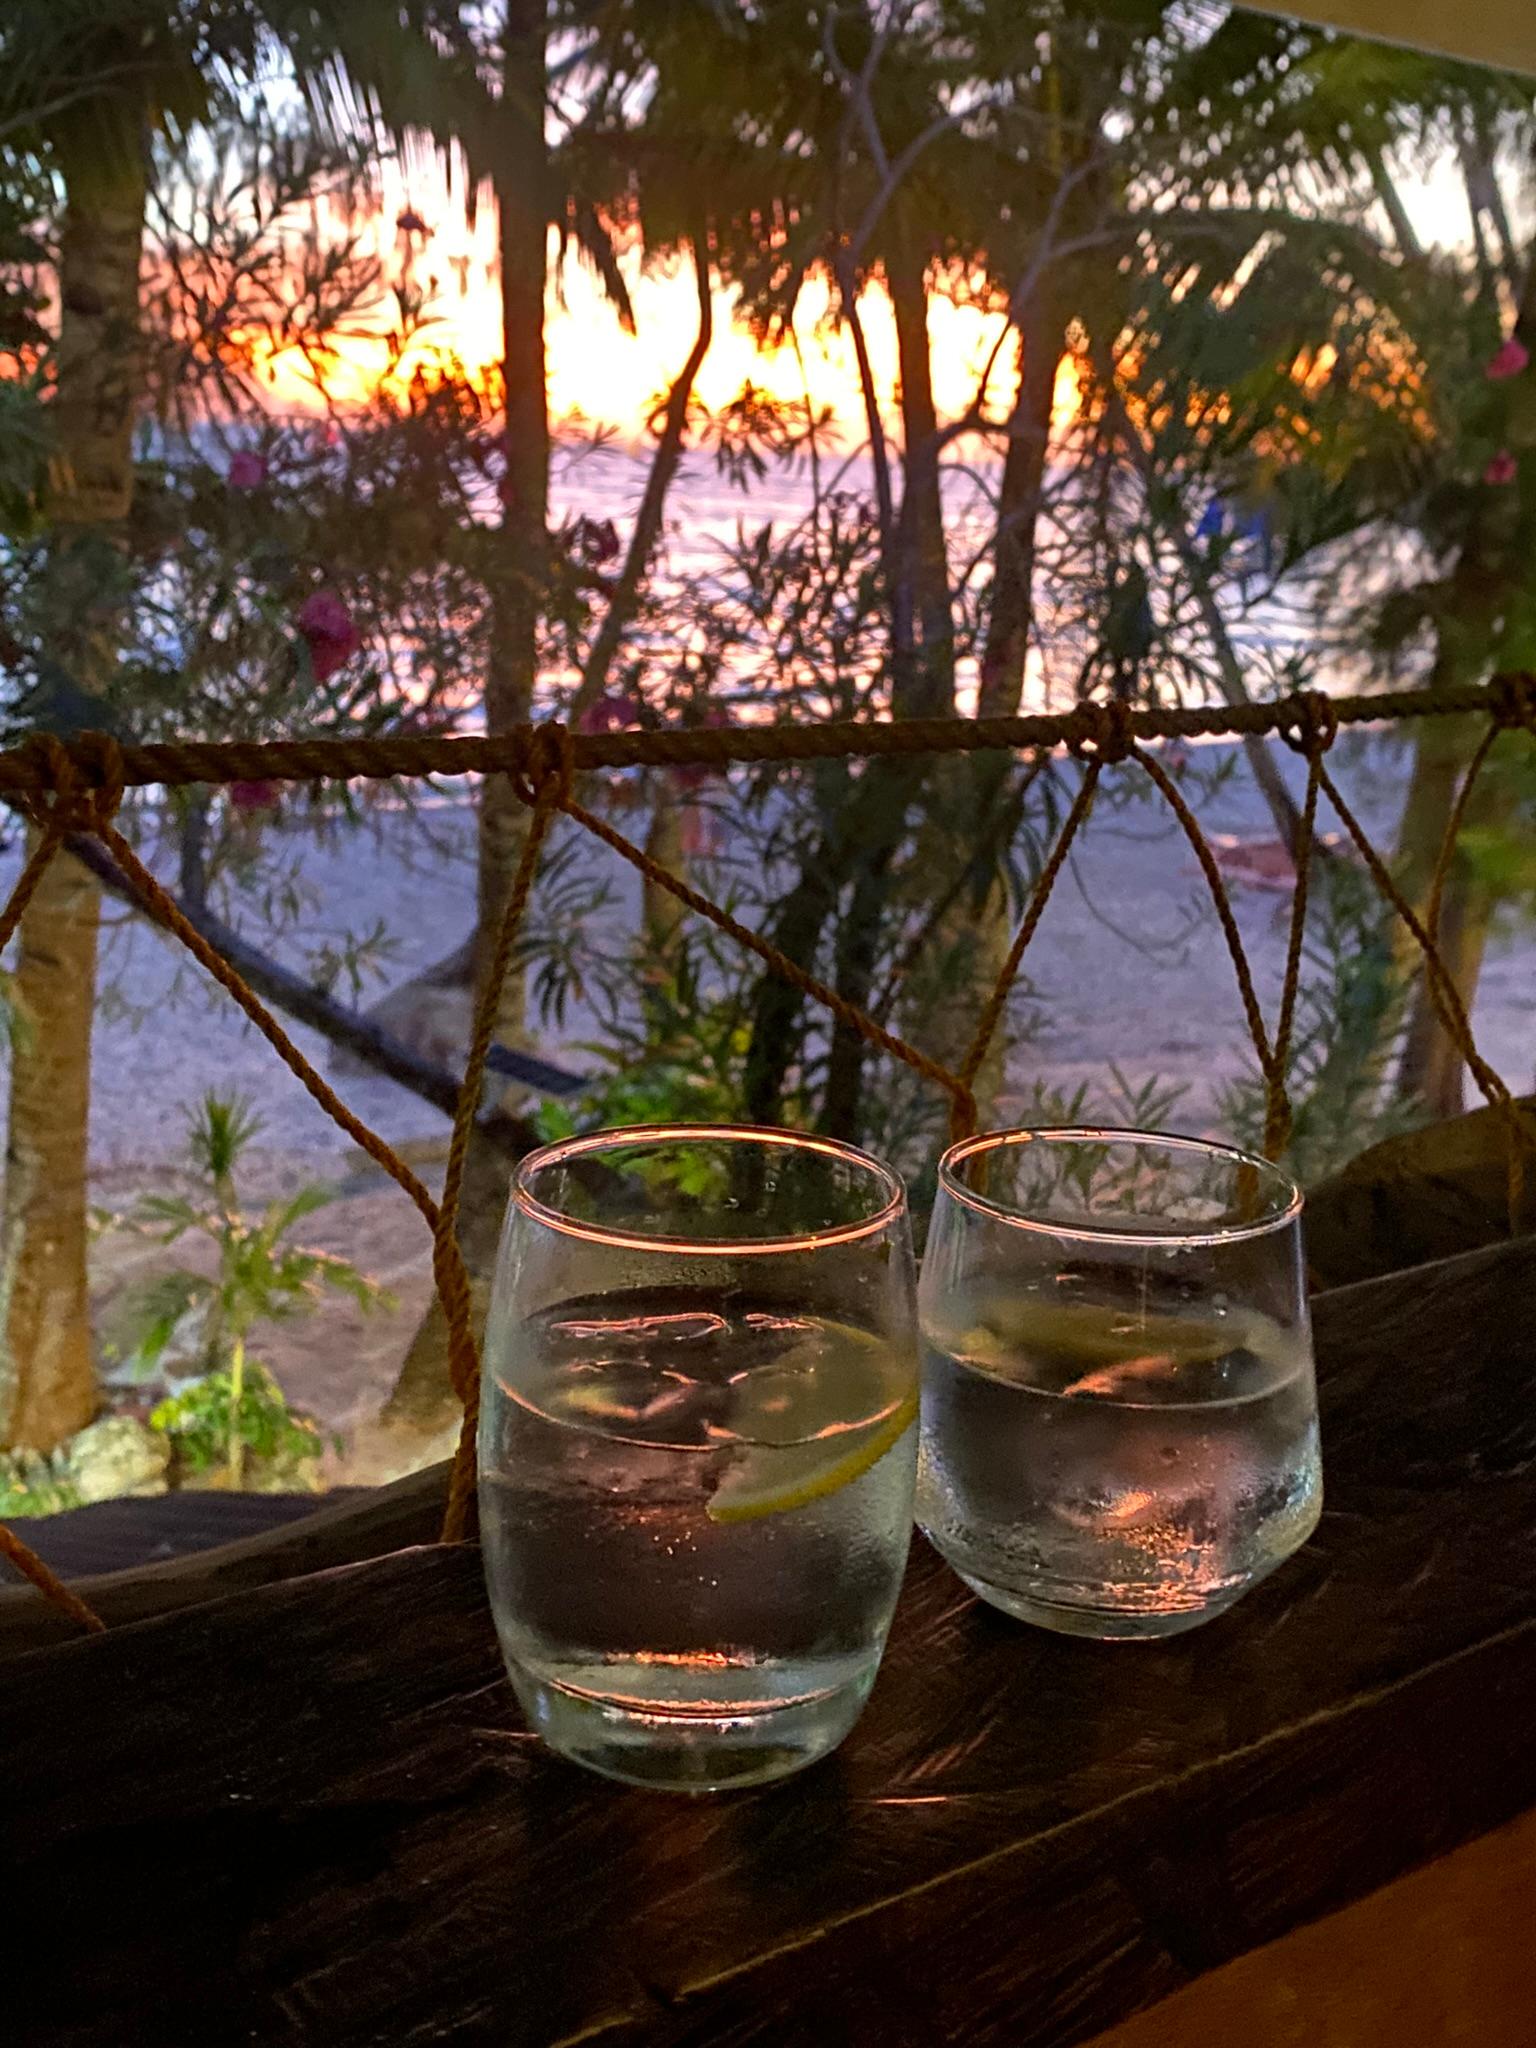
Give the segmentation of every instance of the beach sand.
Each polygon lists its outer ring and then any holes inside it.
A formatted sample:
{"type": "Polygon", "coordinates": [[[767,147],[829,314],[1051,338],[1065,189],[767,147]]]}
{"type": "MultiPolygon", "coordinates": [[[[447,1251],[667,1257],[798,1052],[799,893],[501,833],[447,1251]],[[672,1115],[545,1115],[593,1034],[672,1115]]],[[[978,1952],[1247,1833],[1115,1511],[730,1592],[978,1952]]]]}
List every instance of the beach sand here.
{"type": "MultiPolygon", "coordinates": [[[[245,1093],[264,1120],[246,1180],[259,1199],[317,1179],[338,1188],[338,1199],[305,1223],[305,1238],[355,1260],[397,1293],[398,1309],[369,1317],[343,1302],[280,1328],[259,1346],[293,1399],[357,1442],[347,1478],[383,1477],[391,1455],[365,1452],[370,1429],[431,1290],[427,1233],[411,1204],[333,1126],[221,991],[204,989],[195,965],[137,920],[116,924],[105,953],[94,1065],[92,1155],[93,1199],[118,1210],[147,1188],[164,1188],[180,1154],[186,1112],[208,1088],[245,1093]]],[[[1169,1122],[1183,1129],[1208,1129],[1220,1085],[1254,1068],[1231,965],[1190,848],[1162,806],[1100,807],[1027,956],[1028,990],[1014,1007],[1013,1027],[1028,1027],[1010,1060],[1005,1115],[1039,1083],[1067,1090],[1086,1081],[1105,1107],[1113,1062],[1133,1085],[1153,1077],[1188,1090],[1169,1122]]],[[[473,903],[473,823],[468,808],[443,803],[424,821],[384,812],[373,825],[322,838],[280,821],[271,827],[323,907],[272,949],[297,965],[320,940],[383,922],[393,943],[387,978],[364,993],[366,1004],[443,956],[467,931],[473,903]]],[[[1529,1086],[1532,1072],[1536,934],[1511,932],[1496,938],[1483,974],[1475,1020],[1481,1050],[1514,1086],[1529,1086]]],[[[436,1175],[448,1120],[405,1090],[372,1075],[336,1074],[329,1046],[296,1026],[292,1035],[366,1122],[436,1175]]],[[[1389,830],[1406,758],[1399,743],[1372,738],[1339,747],[1340,778],[1374,829],[1389,830]]],[[[1238,882],[1232,896],[1266,1013],[1273,1015],[1283,961],[1286,896],[1238,882]]],[[[1273,826],[1242,764],[1199,810],[1206,829],[1247,843],[1273,837],[1273,826]]],[[[116,1234],[98,1241],[94,1279],[100,1324],[109,1327],[127,1288],[156,1255],[116,1234]]],[[[633,877],[604,848],[582,855],[615,879],[612,929],[632,928],[637,905],[633,877]]],[[[581,1066],[575,1043],[593,1033],[593,1019],[578,1012],[540,1046],[547,1056],[581,1066]]]]}

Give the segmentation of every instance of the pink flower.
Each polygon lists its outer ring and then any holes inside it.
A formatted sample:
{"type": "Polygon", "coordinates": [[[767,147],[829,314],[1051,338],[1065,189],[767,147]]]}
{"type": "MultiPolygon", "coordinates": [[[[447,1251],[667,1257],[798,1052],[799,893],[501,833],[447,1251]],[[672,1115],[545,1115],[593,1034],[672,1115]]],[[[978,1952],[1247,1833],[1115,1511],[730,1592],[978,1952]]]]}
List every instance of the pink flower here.
{"type": "Polygon", "coordinates": [[[1489,461],[1483,473],[1484,484],[1498,487],[1507,486],[1516,481],[1518,474],[1518,464],[1513,454],[1507,449],[1500,449],[1489,461]]]}
{"type": "Polygon", "coordinates": [[[246,492],[258,489],[267,481],[268,467],[266,458],[254,450],[237,450],[231,458],[227,474],[227,482],[230,490],[246,492]]]}
{"type": "Polygon", "coordinates": [[[411,208],[405,208],[397,217],[397,227],[402,233],[426,235],[430,232],[427,224],[420,214],[411,208]]]}
{"type": "Polygon", "coordinates": [[[1511,334],[1489,360],[1485,368],[1485,377],[1491,381],[1501,381],[1513,378],[1523,373],[1530,366],[1530,351],[1518,337],[1511,334]]]}
{"type": "Polygon", "coordinates": [[[279,804],[278,784],[268,779],[233,782],[228,789],[229,802],[234,809],[243,813],[261,813],[276,810],[279,804]]]}
{"type": "Polygon", "coordinates": [[[306,599],[297,616],[298,630],[306,643],[316,679],[323,682],[336,672],[361,645],[361,637],[349,609],[342,599],[329,590],[319,590],[306,599]]]}
{"type": "Polygon", "coordinates": [[[577,731],[584,734],[599,734],[632,728],[640,723],[642,708],[640,700],[634,692],[608,692],[591,703],[577,718],[577,731]]]}

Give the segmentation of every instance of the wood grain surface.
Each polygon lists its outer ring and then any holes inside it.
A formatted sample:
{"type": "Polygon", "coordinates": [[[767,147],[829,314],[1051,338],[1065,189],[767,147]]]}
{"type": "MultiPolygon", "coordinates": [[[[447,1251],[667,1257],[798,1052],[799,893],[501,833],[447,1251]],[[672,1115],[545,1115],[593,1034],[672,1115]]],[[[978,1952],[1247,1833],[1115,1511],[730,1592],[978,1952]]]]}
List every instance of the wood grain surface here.
{"type": "Polygon", "coordinates": [[[501,1672],[473,1549],[422,1548],[239,1595],[5,1664],[0,1698],[8,1812],[0,1843],[7,1959],[2,2028],[23,2044],[499,2044],[722,2044],[722,2048],[1065,2047],[1536,1806],[1536,1248],[1523,1241],[1324,1296],[1316,1305],[1329,1505],[1314,1543],[1224,1619],[1169,1644],[1095,1646],[1030,1631],[978,1605],[919,1540],[881,1678],[865,1716],[838,1756],[779,1789],[699,1803],[611,1787],[549,1757],[525,1731],[501,1672]]]}
{"type": "Polygon", "coordinates": [[[1531,2048],[1536,2010],[1536,1949],[1530,1938],[1536,1878],[1536,1813],[1529,1813],[1356,1902],[1195,1980],[1174,1995],[1095,2039],[1090,2048],[1369,2048],[1407,2048],[1407,2044],[1435,2044],[1435,2048],[1531,2048]]]}

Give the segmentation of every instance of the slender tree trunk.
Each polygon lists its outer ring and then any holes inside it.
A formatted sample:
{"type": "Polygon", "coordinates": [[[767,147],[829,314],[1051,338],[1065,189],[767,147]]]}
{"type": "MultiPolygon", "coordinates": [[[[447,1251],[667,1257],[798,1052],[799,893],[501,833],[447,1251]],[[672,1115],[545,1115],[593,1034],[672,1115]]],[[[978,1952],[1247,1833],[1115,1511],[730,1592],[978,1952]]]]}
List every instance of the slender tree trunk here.
{"type": "Polygon", "coordinates": [[[572,709],[577,716],[601,696],[639,600],[643,579],[661,533],[667,497],[680,463],[693,388],[713,338],[713,302],[707,225],[701,218],[690,236],[698,310],[696,338],[677,378],[673,381],[626,557],[590,651],[572,709]]]}
{"type": "Polygon", "coordinates": [[[899,531],[903,573],[910,577],[923,649],[910,703],[892,703],[897,716],[941,716],[953,709],[954,663],[953,622],[940,484],[939,437],[932,383],[925,266],[922,253],[905,234],[897,233],[886,267],[898,344],[905,473],[899,531]]]}
{"type": "Polygon", "coordinates": [[[1387,215],[1396,242],[1403,256],[1416,260],[1422,259],[1422,245],[1397,185],[1380,148],[1368,152],[1367,162],[1378,199],[1387,215]]]}
{"type": "MultiPolygon", "coordinates": [[[[1022,319],[1020,376],[1010,420],[994,538],[991,604],[980,669],[978,712],[980,716],[1015,715],[1021,707],[1033,617],[1033,578],[1050,438],[1055,384],[1065,326],[1065,294],[1047,275],[1022,319]]],[[[1007,892],[999,878],[974,917],[961,905],[939,925],[939,941],[952,948],[969,925],[974,931],[975,959],[973,977],[979,997],[996,982],[1013,937],[1007,892]]],[[[979,756],[965,765],[973,799],[968,824],[991,815],[1004,793],[1006,764],[979,756]]],[[[973,1086],[982,1122],[991,1121],[993,1107],[1006,1079],[1007,1031],[998,1032],[973,1086]]],[[[975,1003],[940,1021],[939,1037],[927,1048],[953,1067],[963,1057],[975,1019],[975,1003]]]]}
{"type": "MultiPolygon", "coordinates": [[[[676,875],[685,876],[686,856],[683,841],[683,820],[687,800],[664,769],[654,774],[655,792],[653,808],[643,851],[663,868],[676,875]]],[[[646,880],[643,887],[642,919],[647,945],[653,954],[662,958],[672,952],[687,913],[683,905],[668,891],[646,880]]]]}
{"type": "MultiPolygon", "coordinates": [[[[415,1437],[431,1437],[449,1428],[456,1420],[460,1409],[447,1370],[448,1330],[441,1303],[435,1295],[415,1333],[380,1419],[389,1427],[415,1437]]],[[[472,1321],[477,1334],[483,1331],[502,1218],[514,1163],[508,1152],[478,1135],[469,1147],[461,1205],[460,1243],[471,1283],[472,1321]]]]}
{"type": "MultiPolygon", "coordinates": [[[[1446,820],[1453,803],[1467,753],[1466,734],[1432,736],[1427,730],[1419,732],[1414,770],[1400,828],[1397,879],[1409,901],[1424,914],[1446,820]]],[[[1465,1106],[1463,1058],[1446,1033],[1429,995],[1417,948],[1410,935],[1399,932],[1400,960],[1415,979],[1397,1078],[1399,1097],[1422,1105],[1437,1119],[1460,1114],[1465,1106]]],[[[1469,1014],[1474,1003],[1495,897],[1464,860],[1452,861],[1442,900],[1437,944],[1440,955],[1469,1014]]],[[[1510,792],[1484,776],[1469,805],[1463,829],[1496,829],[1509,820],[1510,792]]]]}
{"type": "MultiPolygon", "coordinates": [[[[484,706],[488,733],[503,733],[530,719],[537,673],[538,629],[547,572],[549,442],[544,324],[549,176],[544,130],[546,91],[545,7],[542,0],[508,0],[506,15],[502,166],[494,181],[499,211],[505,428],[505,467],[500,561],[492,602],[492,627],[484,706]]],[[[477,979],[495,932],[527,828],[523,806],[498,778],[484,785],[480,810],[477,979]]],[[[521,982],[509,976],[500,1036],[513,1042],[522,1027],[521,982]]]]}
{"type": "Polygon", "coordinates": [[[245,1440],[243,1436],[241,1411],[243,1402],[245,1355],[245,1338],[237,1335],[232,1342],[229,1373],[230,1393],[230,1424],[227,1451],[227,1472],[230,1488],[238,1490],[243,1482],[245,1440]]]}
{"type": "Polygon", "coordinates": [[[999,494],[990,613],[981,666],[978,712],[981,716],[1016,715],[1021,705],[1033,609],[1033,580],[1038,526],[1048,454],[1054,392],[1065,322],[1046,284],[1021,323],[1022,360],[1020,378],[1008,429],[1008,442],[999,494]]]}
{"type": "MultiPolygon", "coordinates": [[[[0,1443],[49,1449],[90,1420],[96,1405],[87,1272],[87,1178],[91,1043],[95,1000],[99,892],[87,869],[63,854],[57,856],[22,920],[14,997],[28,1027],[13,1053],[3,1219],[0,1223],[0,1443]]],[[[116,562],[132,500],[132,438],[140,384],[139,275],[147,196],[143,157],[128,151],[104,179],[100,166],[65,162],[66,214],[60,253],[59,389],[51,411],[56,453],[50,491],[50,609],[58,624],[54,654],[76,687],[95,694],[109,686],[120,635],[116,562]]]]}
{"type": "MultiPolygon", "coordinates": [[[[1420,984],[1404,1043],[1400,1087],[1439,1120],[1456,1116],[1465,1110],[1464,1061],[1444,1031],[1420,984]]],[[[1494,905],[1492,893],[1459,862],[1448,880],[1442,901],[1438,943],[1440,955],[1459,992],[1466,998],[1476,991],[1494,905]]]]}
{"type": "MultiPolygon", "coordinates": [[[[538,632],[548,567],[548,427],[544,315],[547,263],[549,170],[544,128],[546,104],[546,11],[544,0],[506,0],[501,164],[493,180],[499,215],[503,351],[505,458],[500,558],[492,598],[491,646],[483,696],[487,732],[503,733],[530,719],[538,664],[538,632]]],[[[526,837],[527,811],[501,777],[482,787],[479,815],[475,982],[485,968],[526,837]]],[[[511,1166],[505,1153],[478,1131],[471,1137],[461,1207],[460,1239],[474,1292],[477,1327],[482,1321],[511,1166]]],[[[440,1306],[435,1300],[415,1335],[382,1417],[389,1424],[424,1433],[442,1426],[457,1407],[447,1373],[447,1332],[440,1306]]],[[[503,985],[496,1040],[515,1046],[524,1034],[524,979],[514,971],[503,985]]]]}
{"type": "MultiPolygon", "coordinates": [[[[919,658],[909,677],[893,673],[892,706],[894,716],[939,716],[954,710],[953,620],[940,486],[939,437],[932,382],[925,265],[921,249],[898,227],[885,264],[898,341],[904,458],[903,495],[897,534],[898,579],[909,583],[920,636],[919,658]]],[[[894,864],[912,804],[926,778],[907,763],[871,763],[863,778],[872,802],[868,825],[852,843],[855,856],[852,893],[835,951],[834,983],[840,996],[861,1008],[867,1007],[895,886],[894,864]]],[[[860,1136],[867,1042],[840,1021],[833,1026],[821,1128],[844,1139],[860,1136]]]]}

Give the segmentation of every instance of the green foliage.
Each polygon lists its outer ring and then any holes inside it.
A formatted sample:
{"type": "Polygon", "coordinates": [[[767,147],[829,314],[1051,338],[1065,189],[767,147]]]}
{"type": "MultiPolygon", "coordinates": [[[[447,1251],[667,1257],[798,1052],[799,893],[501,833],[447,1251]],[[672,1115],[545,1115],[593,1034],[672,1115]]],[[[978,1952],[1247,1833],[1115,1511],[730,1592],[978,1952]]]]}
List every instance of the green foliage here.
{"type": "Polygon", "coordinates": [[[209,1092],[188,1116],[187,1152],[199,1189],[193,1194],[146,1195],[125,1218],[108,1220],[167,1247],[191,1236],[211,1247],[211,1268],[189,1267],[160,1272],[132,1293],[123,1316],[122,1350],[133,1373],[145,1377],[161,1368],[173,1343],[190,1344],[206,1370],[193,1388],[160,1406],[153,1424],[200,1445],[216,1411],[222,1413],[232,1465],[238,1468],[240,1444],[262,1457],[274,1430],[298,1432],[286,1446],[294,1455],[309,1456],[297,1444],[319,1439],[307,1421],[292,1415],[266,1369],[246,1355],[247,1337],[261,1323],[310,1313],[327,1291],[345,1294],[366,1311],[393,1306],[393,1297],[346,1259],[293,1241],[300,1223],[332,1200],[332,1190],[310,1185],[249,1215],[241,1208],[236,1182],[240,1160],[262,1126],[242,1098],[209,1092]]]}
{"type": "Polygon", "coordinates": [[[195,1168],[207,1176],[217,1189],[229,1183],[241,1154],[260,1132],[262,1121],[241,1098],[209,1092],[192,1113],[188,1126],[187,1149],[195,1168]]]}
{"type": "Polygon", "coordinates": [[[737,963],[708,941],[684,942],[660,956],[643,948],[629,963],[629,972],[642,991],[638,1013],[626,1013],[617,983],[603,990],[609,1004],[603,1037],[577,1049],[597,1071],[592,1085],[580,1098],[541,1101],[534,1116],[541,1134],[548,1142],[584,1130],[669,1122],[734,1123],[742,1118],[744,1066],[751,1039],[738,988],[719,982],[720,971],[737,963]]]}
{"type": "Polygon", "coordinates": [[[0,1454],[0,1519],[8,1520],[59,1513],[81,1505],[77,1487],[47,1459],[35,1452],[19,1450],[0,1454]]]}
{"type": "MultiPolygon", "coordinates": [[[[1369,879],[1353,862],[1337,857],[1315,874],[1288,1074],[1293,1113],[1291,1141],[1284,1163],[1303,1186],[1322,1180],[1372,1144],[1423,1122],[1421,1110],[1394,1097],[1389,1087],[1391,1064],[1406,995],[1393,950],[1393,913],[1380,899],[1369,879]]],[[[1264,1134],[1266,1099],[1262,1081],[1255,1075],[1223,1091],[1220,1118],[1237,1142],[1258,1150],[1264,1134]]]]}
{"type": "MultiPolygon", "coordinates": [[[[1454,676],[1536,662],[1536,384],[1481,374],[1529,268],[1529,250],[1423,252],[1391,229],[1409,155],[1461,163],[1482,233],[1493,235],[1472,172],[1505,184],[1530,161],[1530,88],[1292,23],[1153,0],[945,0],[890,15],[801,3],[534,10],[511,39],[498,12],[440,0],[329,9],[239,0],[26,0],[0,31],[0,135],[17,137],[0,201],[0,608],[10,730],[103,723],[132,738],[385,733],[451,726],[484,676],[522,673],[505,637],[512,514],[496,402],[447,357],[324,424],[277,420],[261,380],[276,345],[324,370],[370,330],[399,367],[432,324],[434,281],[378,253],[376,145],[409,132],[505,178],[510,130],[534,128],[531,197],[631,321],[626,247],[657,264],[696,237],[760,336],[783,336],[810,279],[828,284],[828,323],[851,323],[860,287],[899,279],[1016,323],[948,463],[942,508],[874,416],[865,425],[899,472],[884,504],[853,487],[814,403],[782,401],[750,381],[724,406],[686,408],[688,440],[746,500],[735,536],[701,572],[655,550],[608,675],[655,725],[742,711],[800,721],[879,718],[910,708],[911,683],[988,674],[998,584],[1011,551],[1030,553],[1013,667],[1036,657],[1058,704],[1099,687],[1111,637],[1145,628],[1146,655],[1110,664],[1117,690],[1166,703],[1314,683],[1325,659],[1454,676]],[[95,135],[104,179],[124,136],[156,135],[144,312],[146,391],[159,430],[143,444],[128,540],[77,550],[113,653],[108,696],[82,698],[44,530],[58,168],[95,135]],[[1007,408],[1017,343],[1071,354],[1087,403],[1025,494],[1004,506],[996,479],[1042,437],[1007,408]],[[321,583],[345,593],[364,649],[321,677],[294,617],[321,583]],[[1315,663],[1274,649],[1273,612],[1286,601],[1324,622],[1331,646],[1315,663]],[[768,473],[810,475],[808,515],[770,524],[749,496],[768,473]],[[231,98],[207,90],[281,44],[293,69],[276,90],[231,98]],[[1506,447],[1519,461],[1502,496],[1484,482],[1485,464],[1506,447]],[[256,488],[231,487],[231,454],[260,459],[256,488]]],[[[800,963],[925,1047],[973,1012],[986,949],[961,927],[1017,905],[1059,817],[1064,778],[993,787],[986,762],[916,773],[832,761],[744,771],[708,787],[614,781],[613,804],[687,802],[720,825],[725,853],[689,855],[694,875],[800,963]]],[[[821,1012],[712,939],[658,955],[593,939],[606,894],[557,849],[518,964],[551,1025],[579,1000],[598,1013],[597,1078],[581,1101],[539,1110],[542,1129],[762,1114],[839,1129],[906,1161],[932,1152],[943,1107],[908,1071],[836,1043],[821,1012]]],[[[135,1228],[213,1245],[217,1273],[173,1272],[143,1292],[131,1355],[148,1372],[190,1332],[215,1372],[256,1322],[371,1283],[292,1241],[314,1191],[247,1218],[232,1188],[249,1123],[214,1097],[192,1137],[201,1195],[142,1204],[135,1228]]],[[[1396,1009],[1380,935],[1332,908],[1315,926],[1297,1048],[1298,1156],[1320,1157],[1378,1117],[1396,1009]]],[[[232,801],[196,795],[173,813],[185,877],[311,939],[310,978],[358,994],[391,937],[317,930],[301,861],[232,801]]],[[[615,572],[584,558],[575,519],[537,536],[540,682],[576,687],[614,600],[615,572]]],[[[1514,902],[1536,895],[1525,795],[1507,822],[1468,833],[1468,867],[1514,902]]],[[[307,822],[358,821],[365,799],[348,790],[279,798],[307,822]]]]}
{"type": "Polygon", "coordinates": [[[233,1374],[227,1369],[209,1373],[160,1403],[150,1412],[150,1425],[170,1438],[181,1466],[199,1475],[227,1462],[231,1441],[237,1438],[252,1457],[270,1463],[296,1464],[319,1458],[324,1447],[321,1431],[313,1420],[292,1410],[271,1373],[261,1363],[246,1359],[237,1402],[233,1374]]]}

